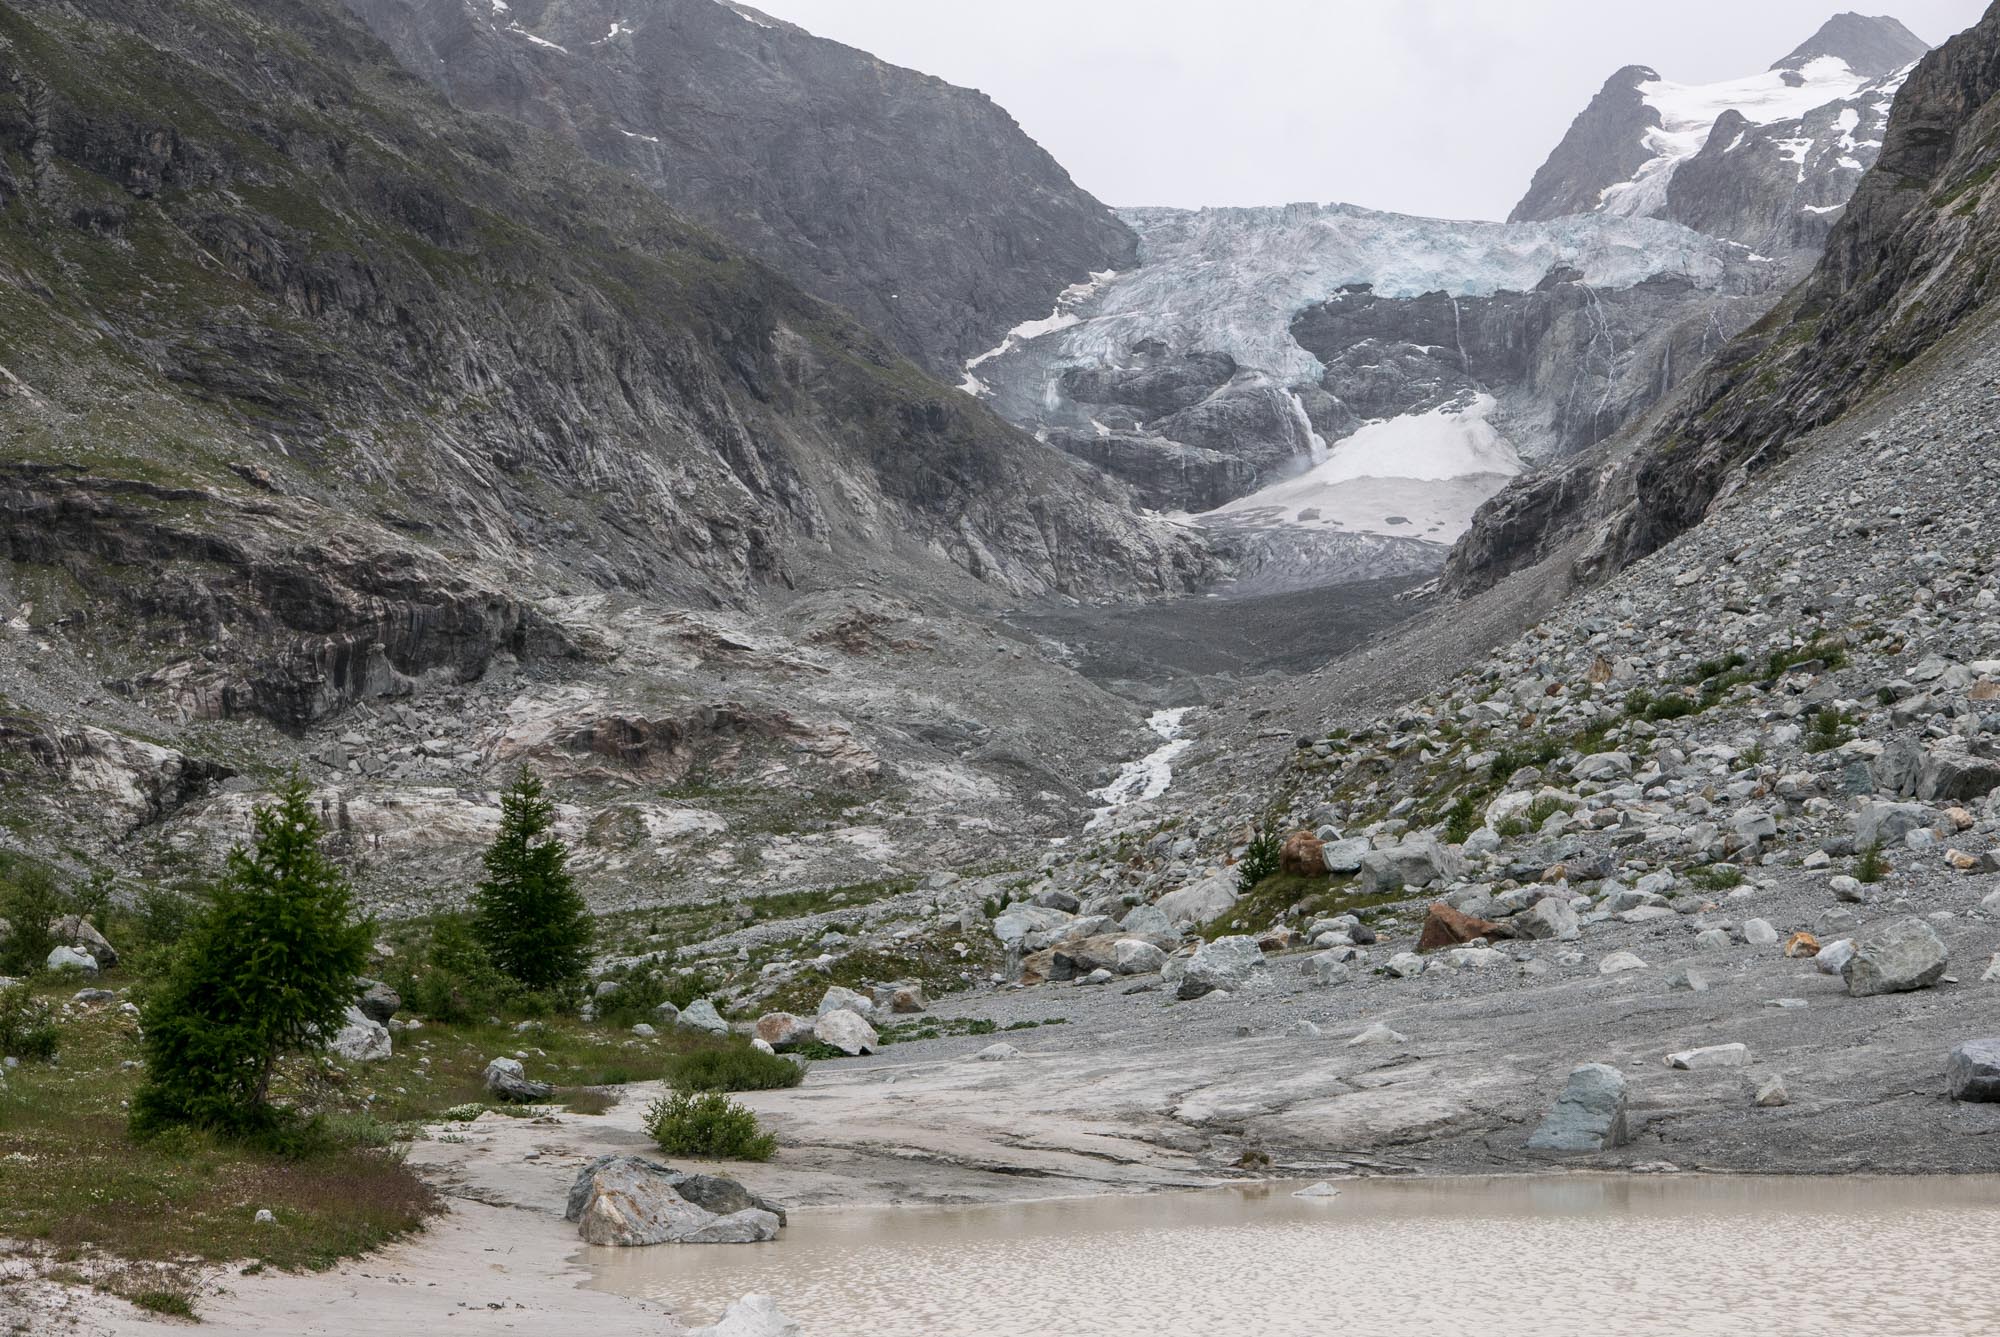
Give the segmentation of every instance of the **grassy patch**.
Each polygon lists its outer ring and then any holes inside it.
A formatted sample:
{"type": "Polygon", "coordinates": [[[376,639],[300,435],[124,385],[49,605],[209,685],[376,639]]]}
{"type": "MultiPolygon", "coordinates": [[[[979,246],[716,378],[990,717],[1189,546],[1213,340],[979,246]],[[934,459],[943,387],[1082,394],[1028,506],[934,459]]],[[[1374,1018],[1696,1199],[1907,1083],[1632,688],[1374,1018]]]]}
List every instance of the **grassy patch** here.
{"type": "Polygon", "coordinates": [[[1239,900],[1227,915],[1200,930],[1210,940],[1223,936],[1261,933],[1286,916],[1293,906],[1301,906],[1301,917],[1307,920],[1355,912],[1366,919],[1368,910],[1407,899],[1410,894],[1402,890],[1374,893],[1360,893],[1353,877],[1342,875],[1303,876],[1280,873],[1264,879],[1239,900]]]}
{"type": "Polygon", "coordinates": [[[804,1016],[812,1016],[828,988],[838,985],[866,992],[869,986],[897,982],[919,982],[930,997],[941,997],[968,988],[979,973],[994,970],[1000,958],[997,944],[990,934],[967,935],[955,928],[932,931],[889,951],[868,949],[852,952],[834,961],[825,972],[806,970],[784,982],[751,1009],[755,1012],[784,1011],[804,1016]]]}
{"type": "Polygon", "coordinates": [[[1741,885],[1746,878],[1740,867],[1729,864],[1712,864],[1690,870],[1686,875],[1691,884],[1704,890],[1715,892],[1725,891],[1741,885]]]}

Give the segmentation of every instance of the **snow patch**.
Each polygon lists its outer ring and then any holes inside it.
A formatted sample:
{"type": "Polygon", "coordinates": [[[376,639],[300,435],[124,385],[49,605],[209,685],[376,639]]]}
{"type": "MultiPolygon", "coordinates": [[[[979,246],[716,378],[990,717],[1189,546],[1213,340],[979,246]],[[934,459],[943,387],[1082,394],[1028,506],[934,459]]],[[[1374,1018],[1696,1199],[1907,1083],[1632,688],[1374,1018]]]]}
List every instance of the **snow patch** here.
{"type": "Polygon", "coordinates": [[[632,34],[635,30],[624,24],[622,20],[614,20],[610,25],[609,31],[605,37],[595,40],[591,45],[601,45],[613,41],[622,35],[632,34]]]}
{"type": "Polygon", "coordinates": [[[523,28],[519,23],[515,22],[508,25],[505,31],[523,38],[536,45],[566,54],[570,54],[567,49],[556,43],[536,35],[523,28]]]}
{"type": "Polygon", "coordinates": [[[655,144],[662,142],[659,137],[628,130],[621,127],[619,133],[629,138],[636,139],[655,144]]]}
{"type": "Polygon", "coordinates": [[[1472,510],[1526,467],[1517,452],[1490,422],[1498,403],[1491,395],[1477,394],[1431,411],[1373,422],[1333,446],[1324,461],[1297,476],[1277,482],[1208,513],[1208,518],[1230,523],[1249,522],[1265,527],[1344,531],[1451,542],[1469,525],[1472,510]]]}
{"type": "Polygon", "coordinates": [[[988,393],[990,389],[974,374],[979,366],[1006,355],[1022,344],[1073,327],[1081,322],[1076,309],[1098,293],[1100,289],[1117,277],[1117,271],[1092,272],[1089,280],[1069,286],[1059,295],[1051,316],[1023,322],[1010,330],[998,346],[965,362],[965,377],[960,386],[964,392],[976,396],[988,393]]]}
{"type": "Polygon", "coordinates": [[[1627,217],[1652,216],[1665,206],[1669,182],[1680,165],[1703,150],[1719,116],[1734,109],[1756,126],[1793,121],[1826,104],[1857,96],[1877,81],[1858,73],[1837,57],[1826,56],[1811,60],[1797,73],[1798,85],[1787,82],[1788,71],[1766,71],[1740,79],[1701,85],[1685,85],[1657,78],[1637,85],[1644,102],[1660,115],[1661,125],[1646,132],[1644,143],[1654,156],[1629,180],[1604,190],[1599,205],[1604,212],[1627,217]]]}

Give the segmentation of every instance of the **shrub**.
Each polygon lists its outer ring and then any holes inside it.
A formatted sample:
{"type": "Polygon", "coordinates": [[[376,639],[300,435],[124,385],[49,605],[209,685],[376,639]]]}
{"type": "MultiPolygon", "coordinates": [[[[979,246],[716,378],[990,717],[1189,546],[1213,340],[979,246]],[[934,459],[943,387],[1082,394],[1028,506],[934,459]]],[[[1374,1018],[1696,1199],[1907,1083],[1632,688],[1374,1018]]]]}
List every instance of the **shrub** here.
{"type": "Polygon", "coordinates": [[[1857,881],[1867,884],[1879,883],[1892,871],[1883,851],[1883,842],[1878,838],[1863,850],[1855,866],[1854,875],[1857,881]]]}
{"type": "Polygon", "coordinates": [[[59,945],[51,929],[52,922],[68,912],[68,904],[52,873],[44,866],[19,860],[10,860],[0,866],[0,917],[9,921],[10,933],[0,944],[0,974],[25,975],[44,969],[49,953],[59,945]]]}
{"type": "Polygon", "coordinates": [[[1268,829],[1254,832],[1238,865],[1238,884],[1240,892],[1248,892],[1279,871],[1281,842],[1275,833],[1268,829]]]}
{"type": "Polygon", "coordinates": [[[1690,870],[1686,876],[1692,884],[1705,890],[1716,892],[1728,890],[1741,885],[1746,879],[1741,867],[1731,864],[1713,864],[1690,870]]]}
{"type": "Polygon", "coordinates": [[[1544,822],[1558,813],[1568,813],[1573,811],[1573,805],[1554,795],[1544,795],[1533,800],[1526,811],[1524,820],[1529,829],[1539,829],[1544,822]]]}
{"type": "Polygon", "coordinates": [[[1463,843],[1479,826],[1481,814],[1473,794],[1463,794],[1455,801],[1446,813],[1446,840],[1455,844],[1463,843]]]}
{"type": "Polygon", "coordinates": [[[1813,714],[1810,728],[1805,743],[1806,751],[1816,754],[1832,750],[1849,741],[1848,720],[1844,713],[1832,706],[1822,706],[1813,714]]]}
{"type": "Polygon", "coordinates": [[[1700,704],[1691,698],[1678,694],[1660,698],[1652,701],[1646,711],[1648,721],[1661,722],[1682,718],[1696,713],[1700,710],[1700,704]]]}
{"type": "Polygon", "coordinates": [[[485,1019],[515,1001],[513,983],[494,966],[465,916],[443,916],[433,922],[422,949],[411,954],[408,964],[391,973],[391,981],[413,1013],[432,1020],[457,1023],[485,1019]]]}
{"type": "Polygon", "coordinates": [[[748,1091],[797,1087],[804,1075],[804,1065],[788,1059],[766,1053],[746,1045],[697,1050],[673,1056],[666,1061],[665,1076],[668,1085],[679,1091],[748,1091]]]}
{"type": "Polygon", "coordinates": [[[288,1052],[319,1049],[340,1024],[372,939],[372,925],[353,920],[348,882],[318,848],[321,831],[306,785],[295,774],[279,791],[275,803],[255,809],[253,845],[232,849],[223,881],[143,1011],[146,1080],[132,1100],[132,1126],[142,1133],[182,1124],[236,1134],[271,1133],[281,1123],[268,1098],[279,1059],[288,1052]]]}
{"type": "Polygon", "coordinates": [[[555,805],[546,797],[540,781],[525,768],[503,795],[501,829],[483,859],[487,875],[473,893],[473,931],[497,968],[526,989],[571,997],[580,992],[587,970],[594,926],[586,904],[567,869],[568,849],[551,834],[555,805]]]}
{"type": "Polygon", "coordinates": [[[646,1110],[644,1127],[662,1149],[672,1155],[756,1161],[769,1160],[776,1148],[775,1136],[760,1131],[755,1114],[718,1092],[679,1091],[655,1100],[646,1110]]]}
{"type": "Polygon", "coordinates": [[[24,985],[0,991],[0,1056],[17,1058],[26,1061],[50,1061],[56,1056],[59,1046],[59,1034],[46,1004],[34,998],[24,985]]]}

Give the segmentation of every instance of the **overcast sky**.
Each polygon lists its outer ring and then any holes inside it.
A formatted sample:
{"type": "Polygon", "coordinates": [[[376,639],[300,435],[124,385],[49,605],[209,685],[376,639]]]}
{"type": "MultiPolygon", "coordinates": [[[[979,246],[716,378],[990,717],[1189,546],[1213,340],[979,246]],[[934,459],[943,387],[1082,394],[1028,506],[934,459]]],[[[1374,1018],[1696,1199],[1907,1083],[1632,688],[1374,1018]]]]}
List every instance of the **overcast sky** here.
{"type": "MultiPolygon", "coordinates": [[[[1703,82],[1749,74],[1785,56],[1842,6],[1835,0],[748,0],[758,8],[888,59],[989,93],[1095,195],[1113,205],[1234,205],[1336,201],[1443,217],[1503,218],[1569,123],[1612,72],[1627,64],[1649,64],[1671,81],[1703,82]]],[[[1977,21],[1986,0],[1897,0],[1889,11],[1933,44],[1977,21]]]]}

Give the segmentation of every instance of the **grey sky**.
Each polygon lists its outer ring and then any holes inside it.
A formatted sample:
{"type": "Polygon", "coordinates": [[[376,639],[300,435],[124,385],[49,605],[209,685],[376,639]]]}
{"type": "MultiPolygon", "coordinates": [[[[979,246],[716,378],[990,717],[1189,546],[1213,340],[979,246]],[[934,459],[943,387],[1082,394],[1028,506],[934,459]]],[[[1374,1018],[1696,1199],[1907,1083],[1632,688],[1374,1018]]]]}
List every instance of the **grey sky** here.
{"type": "MultiPolygon", "coordinates": [[[[1071,0],[747,0],[757,7],[823,35],[990,94],[1067,167],[1079,183],[1112,205],[1227,205],[1339,200],[1373,207],[1447,217],[1504,217],[1547,152],[1608,75],[1626,64],[1647,64],[1680,83],[1748,75],[1782,57],[1844,5],[1835,0],[1071,0]]],[[[1986,0],[1894,0],[1886,9],[1934,44],[1978,20],[1986,0]]]]}

